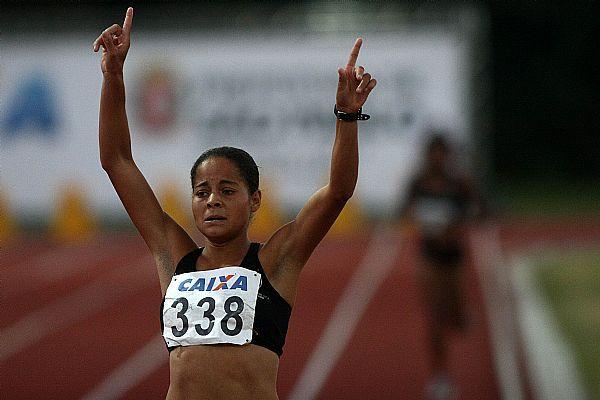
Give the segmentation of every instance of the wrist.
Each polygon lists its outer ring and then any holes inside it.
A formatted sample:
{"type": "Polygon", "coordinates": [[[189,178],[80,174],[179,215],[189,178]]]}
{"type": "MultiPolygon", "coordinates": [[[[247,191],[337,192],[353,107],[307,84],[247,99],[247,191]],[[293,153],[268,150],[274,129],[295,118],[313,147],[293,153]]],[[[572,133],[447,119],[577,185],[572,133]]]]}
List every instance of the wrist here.
{"type": "Polygon", "coordinates": [[[354,109],[354,110],[349,108],[343,107],[338,106],[336,102],[334,109],[335,109],[341,112],[348,114],[352,114],[358,112],[359,110],[354,109]]]}
{"type": "Polygon", "coordinates": [[[349,122],[356,121],[360,120],[363,121],[370,119],[370,115],[362,113],[362,107],[355,111],[350,113],[344,111],[340,109],[339,110],[336,104],[334,107],[334,114],[338,120],[349,122]]]}

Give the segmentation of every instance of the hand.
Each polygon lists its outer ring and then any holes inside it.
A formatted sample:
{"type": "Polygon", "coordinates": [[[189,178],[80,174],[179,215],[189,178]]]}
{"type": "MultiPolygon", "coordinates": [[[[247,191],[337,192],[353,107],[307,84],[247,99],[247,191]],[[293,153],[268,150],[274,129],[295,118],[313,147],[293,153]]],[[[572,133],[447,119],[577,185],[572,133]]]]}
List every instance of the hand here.
{"type": "Polygon", "coordinates": [[[336,103],[337,109],[346,113],[355,113],[363,106],[369,94],[376,85],[377,81],[372,79],[370,74],[365,72],[363,66],[355,67],[356,62],[362,42],[362,38],[358,38],[354,45],[347,63],[346,67],[338,69],[339,80],[336,97],[336,103]]]}
{"type": "Polygon", "coordinates": [[[122,27],[117,24],[115,24],[104,30],[98,38],[93,42],[93,51],[96,52],[102,47],[102,55],[101,68],[103,73],[122,73],[123,69],[123,65],[130,46],[130,34],[133,16],[133,8],[129,7],[126,12],[125,20],[122,27]]]}

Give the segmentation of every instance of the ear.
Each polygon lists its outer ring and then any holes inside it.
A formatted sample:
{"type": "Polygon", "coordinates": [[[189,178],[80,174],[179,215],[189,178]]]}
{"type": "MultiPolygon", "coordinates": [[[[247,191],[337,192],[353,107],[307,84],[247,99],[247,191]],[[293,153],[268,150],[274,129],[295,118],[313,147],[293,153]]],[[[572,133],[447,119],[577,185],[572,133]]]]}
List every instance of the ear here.
{"type": "Polygon", "coordinates": [[[251,208],[251,212],[254,213],[260,208],[261,202],[261,192],[260,190],[256,190],[251,196],[250,202],[251,208]]]}

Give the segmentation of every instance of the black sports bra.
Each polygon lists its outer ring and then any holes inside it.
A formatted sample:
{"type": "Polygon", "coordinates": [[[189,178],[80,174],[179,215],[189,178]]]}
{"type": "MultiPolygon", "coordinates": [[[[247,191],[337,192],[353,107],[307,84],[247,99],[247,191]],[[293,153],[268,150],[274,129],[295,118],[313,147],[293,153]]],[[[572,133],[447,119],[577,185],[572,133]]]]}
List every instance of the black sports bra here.
{"type": "MultiPolygon", "coordinates": [[[[258,252],[260,248],[260,243],[251,243],[250,247],[240,266],[260,273],[262,282],[258,292],[251,343],[268,349],[280,356],[282,355],[292,307],[281,296],[270,283],[265,273],[258,257],[258,252]]],[[[183,257],[176,266],[175,275],[196,271],[196,262],[202,253],[203,248],[197,248],[183,257]]],[[[163,316],[162,312],[165,300],[163,296],[160,312],[161,329],[164,329],[163,316]]],[[[179,346],[167,346],[169,352],[179,346]]]]}

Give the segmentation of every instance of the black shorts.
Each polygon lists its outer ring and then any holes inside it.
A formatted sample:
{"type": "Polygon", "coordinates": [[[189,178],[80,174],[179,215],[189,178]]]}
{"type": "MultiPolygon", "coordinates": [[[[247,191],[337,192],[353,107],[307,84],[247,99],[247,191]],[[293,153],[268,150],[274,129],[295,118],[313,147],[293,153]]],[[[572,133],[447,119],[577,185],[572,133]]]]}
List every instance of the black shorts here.
{"type": "Polygon", "coordinates": [[[444,244],[432,239],[423,239],[421,247],[421,251],[425,259],[431,263],[446,267],[456,267],[462,263],[464,258],[464,252],[462,248],[458,243],[454,244],[444,244]]]}

